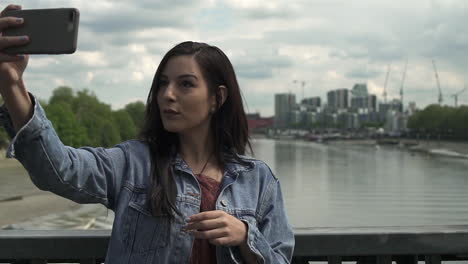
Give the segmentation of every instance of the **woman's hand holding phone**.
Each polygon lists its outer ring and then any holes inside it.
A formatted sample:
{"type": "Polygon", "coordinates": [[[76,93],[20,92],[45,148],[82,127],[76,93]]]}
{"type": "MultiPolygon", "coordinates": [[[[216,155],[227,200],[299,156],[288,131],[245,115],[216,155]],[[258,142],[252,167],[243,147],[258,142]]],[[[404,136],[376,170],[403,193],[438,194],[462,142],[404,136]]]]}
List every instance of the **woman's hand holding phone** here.
{"type": "MultiPolygon", "coordinates": [[[[8,47],[26,45],[29,41],[28,36],[7,37],[0,35],[0,92],[2,95],[14,86],[19,85],[22,81],[22,76],[28,62],[28,55],[9,55],[4,53],[3,50],[8,47]]],[[[22,25],[24,21],[13,17],[0,17],[0,32],[9,27],[17,27],[22,25]]],[[[17,5],[9,5],[1,12],[3,13],[10,10],[19,10],[22,8],[17,5]]]]}
{"type": "MultiPolygon", "coordinates": [[[[23,79],[23,74],[29,59],[28,55],[8,55],[3,52],[5,48],[27,44],[29,40],[27,36],[8,37],[2,35],[3,30],[10,27],[17,27],[22,25],[25,22],[12,17],[0,17],[0,92],[5,102],[6,106],[9,111],[13,124],[15,130],[18,131],[32,117],[33,111],[33,104],[24,84],[23,79]]],[[[17,5],[9,5],[2,11],[2,15],[6,11],[22,9],[17,5]]]]}

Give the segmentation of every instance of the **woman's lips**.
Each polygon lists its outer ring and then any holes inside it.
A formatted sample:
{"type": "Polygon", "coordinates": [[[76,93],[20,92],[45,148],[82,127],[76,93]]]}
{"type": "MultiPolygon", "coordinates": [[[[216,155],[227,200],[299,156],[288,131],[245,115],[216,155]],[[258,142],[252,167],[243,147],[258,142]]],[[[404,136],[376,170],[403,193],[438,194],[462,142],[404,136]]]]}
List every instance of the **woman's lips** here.
{"type": "Polygon", "coordinates": [[[167,118],[174,118],[179,116],[180,114],[180,113],[172,109],[166,109],[164,110],[163,111],[163,115],[167,118]]]}
{"type": "Polygon", "coordinates": [[[163,112],[165,114],[178,114],[180,113],[172,109],[164,109],[163,112]]]}

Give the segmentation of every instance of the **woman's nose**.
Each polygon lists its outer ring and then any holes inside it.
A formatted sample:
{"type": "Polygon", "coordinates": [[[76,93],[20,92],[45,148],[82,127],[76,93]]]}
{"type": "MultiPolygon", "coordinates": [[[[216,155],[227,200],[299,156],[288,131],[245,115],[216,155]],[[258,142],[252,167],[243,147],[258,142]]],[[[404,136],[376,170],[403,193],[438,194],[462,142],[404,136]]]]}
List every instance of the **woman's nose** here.
{"type": "Polygon", "coordinates": [[[167,100],[174,101],[176,97],[175,90],[175,86],[171,83],[170,83],[164,88],[163,98],[167,100]]]}

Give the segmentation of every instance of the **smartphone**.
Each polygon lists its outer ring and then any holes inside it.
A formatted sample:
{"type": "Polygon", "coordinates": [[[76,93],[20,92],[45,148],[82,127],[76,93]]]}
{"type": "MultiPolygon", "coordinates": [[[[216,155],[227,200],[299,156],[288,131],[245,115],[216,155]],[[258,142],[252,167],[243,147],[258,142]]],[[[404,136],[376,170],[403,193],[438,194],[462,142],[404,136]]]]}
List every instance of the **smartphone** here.
{"type": "Polygon", "coordinates": [[[2,36],[21,36],[26,35],[30,37],[30,42],[25,45],[5,48],[2,52],[10,54],[70,54],[75,52],[77,46],[77,42],[79,19],[79,11],[75,8],[56,8],[52,9],[41,9],[19,10],[12,10],[4,12],[3,17],[10,16],[24,19],[23,25],[13,27],[9,27],[3,30],[2,36]]]}

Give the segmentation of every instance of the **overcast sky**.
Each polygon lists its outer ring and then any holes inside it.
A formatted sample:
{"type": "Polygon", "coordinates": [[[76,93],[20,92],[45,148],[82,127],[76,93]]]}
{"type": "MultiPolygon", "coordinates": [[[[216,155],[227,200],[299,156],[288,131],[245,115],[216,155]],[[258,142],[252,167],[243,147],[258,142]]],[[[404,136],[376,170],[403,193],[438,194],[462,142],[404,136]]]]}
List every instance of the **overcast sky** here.
{"type": "MultiPolygon", "coordinates": [[[[305,81],[304,91],[305,97],[320,96],[324,99],[328,90],[339,88],[351,88],[356,83],[367,83],[370,91],[382,99],[383,88],[388,65],[391,69],[387,86],[389,98],[398,98],[405,62],[408,58],[407,76],[404,85],[406,103],[414,100],[419,108],[437,102],[438,93],[432,63],[434,58],[438,69],[445,104],[454,105],[454,100],[451,95],[461,90],[468,79],[468,0],[297,0],[173,0],[167,1],[153,0],[73,1],[29,0],[15,2],[22,5],[24,9],[62,7],[77,7],[80,11],[80,23],[77,53],[70,55],[32,56],[25,78],[29,89],[40,98],[48,99],[56,86],[66,85],[78,90],[86,88],[92,91],[103,101],[117,109],[132,101],[146,100],[155,70],[165,52],[178,43],[187,40],[201,41],[218,46],[226,52],[234,65],[249,112],[260,112],[263,116],[273,115],[274,93],[293,91],[299,100],[303,97],[300,85],[293,80],[305,81]]],[[[468,104],[468,91],[459,96],[459,104],[468,104]]]]}

